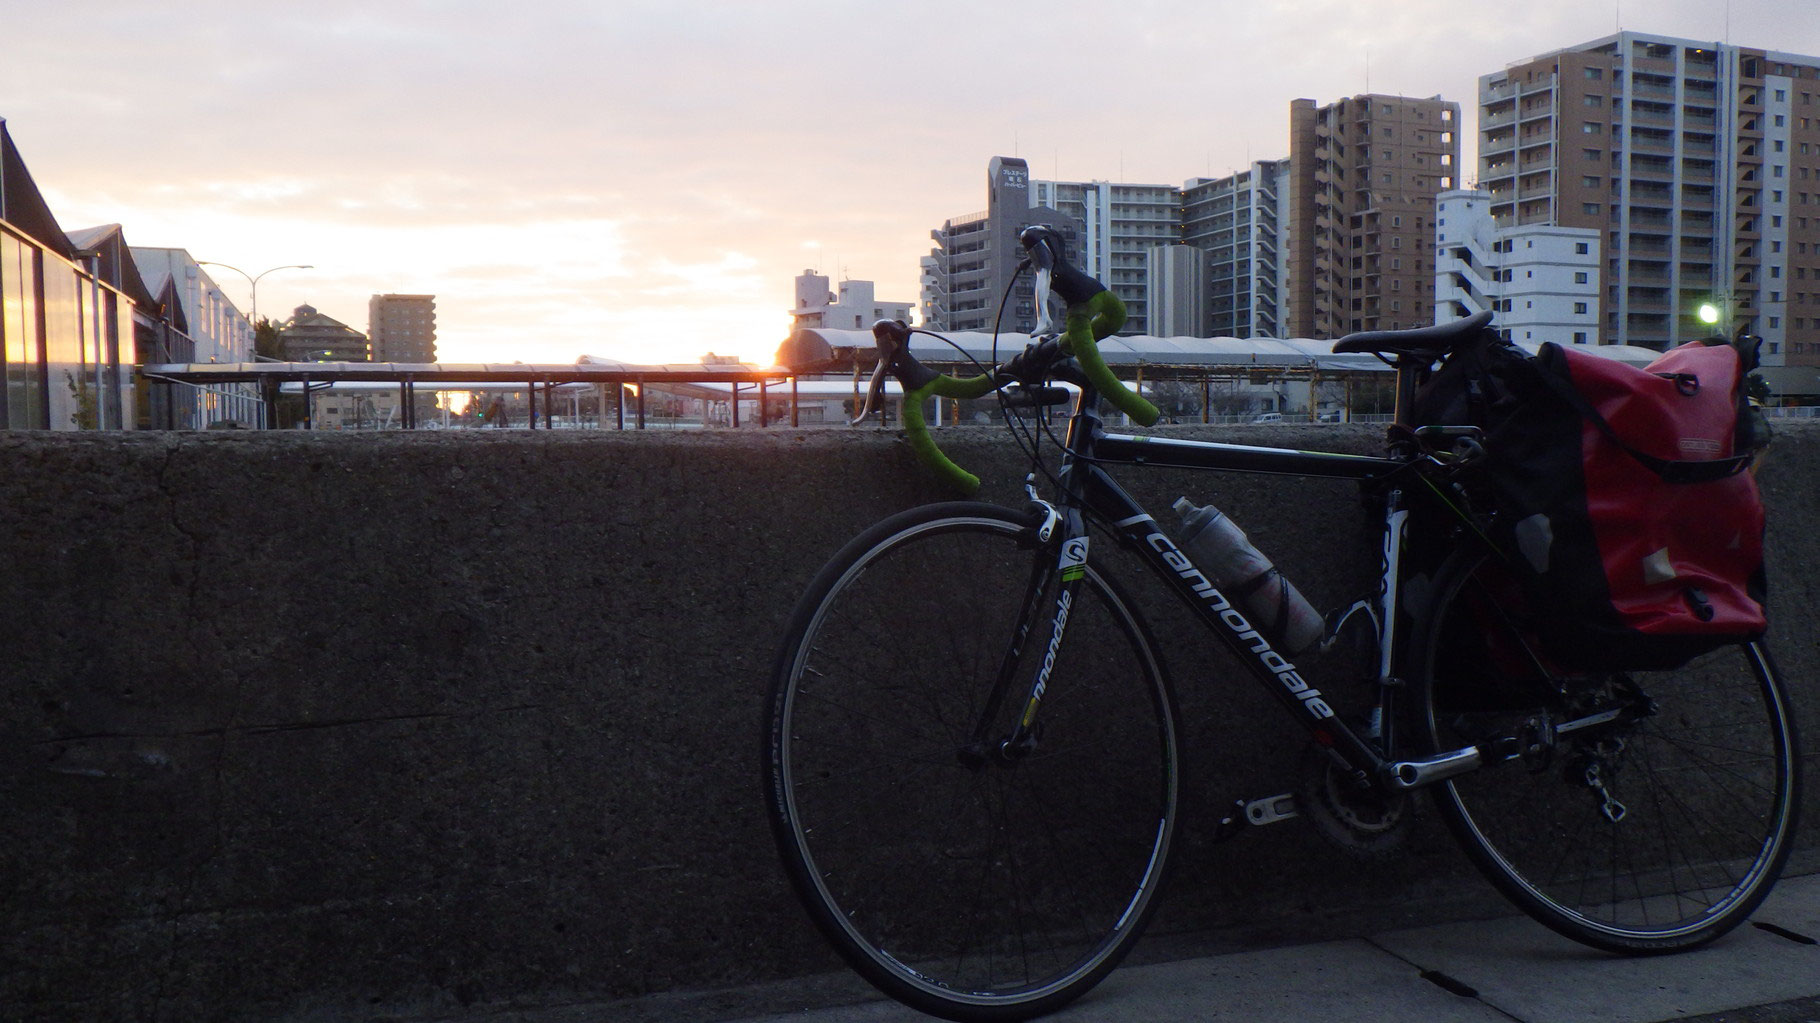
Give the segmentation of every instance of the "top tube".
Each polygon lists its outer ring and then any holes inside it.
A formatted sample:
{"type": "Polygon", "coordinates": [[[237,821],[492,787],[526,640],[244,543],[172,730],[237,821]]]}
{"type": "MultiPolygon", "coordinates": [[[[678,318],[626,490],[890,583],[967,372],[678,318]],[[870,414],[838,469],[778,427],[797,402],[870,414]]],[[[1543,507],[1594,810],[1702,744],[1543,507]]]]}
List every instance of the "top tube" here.
{"type": "Polygon", "coordinates": [[[1378,456],[1267,447],[1154,436],[1101,433],[1095,439],[1092,455],[1096,460],[1154,466],[1356,480],[1368,480],[1383,477],[1404,466],[1399,460],[1378,456]]]}

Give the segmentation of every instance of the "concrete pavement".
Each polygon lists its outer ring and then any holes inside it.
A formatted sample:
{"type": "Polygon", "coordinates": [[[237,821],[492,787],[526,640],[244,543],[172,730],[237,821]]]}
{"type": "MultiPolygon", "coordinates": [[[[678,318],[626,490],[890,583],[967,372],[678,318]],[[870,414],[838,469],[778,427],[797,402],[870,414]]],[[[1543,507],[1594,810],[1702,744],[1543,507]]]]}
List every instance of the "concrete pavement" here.
{"type": "MultiPolygon", "coordinates": [[[[1624,959],[1581,947],[1522,917],[1422,927],[1345,940],[1123,968],[1080,1002],[1050,1018],[1058,1023],[1125,1023],[1222,1019],[1264,1023],[1340,1019],[1361,1023],[1420,1020],[1426,1023],[1650,1023],[1718,1014],[1715,1020],[1820,1020],[1820,875],[1784,879],[1748,924],[1701,950],[1672,956],[1624,959]]],[[[642,1006],[660,1017],[752,1023],[912,1023],[929,1017],[876,998],[834,1005],[825,999],[850,997],[851,988],[803,990],[819,1004],[794,1011],[742,1016],[733,1007],[671,1002],[672,1014],[653,1001],[642,1006]]],[[[762,1000],[777,1004],[789,988],[773,987],[762,1000]]]]}

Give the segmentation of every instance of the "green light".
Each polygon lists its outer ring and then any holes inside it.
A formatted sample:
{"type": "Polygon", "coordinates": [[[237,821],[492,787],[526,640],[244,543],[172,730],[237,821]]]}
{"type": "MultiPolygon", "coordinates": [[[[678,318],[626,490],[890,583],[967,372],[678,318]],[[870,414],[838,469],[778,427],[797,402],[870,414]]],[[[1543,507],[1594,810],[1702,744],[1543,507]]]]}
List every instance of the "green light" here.
{"type": "Polygon", "coordinates": [[[1720,312],[1716,305],[1709,303],[1702,303],[1698,309],[1697,315],[1701,322],[1708,325],[1716,325],[1720,319],[1720,312]]]}

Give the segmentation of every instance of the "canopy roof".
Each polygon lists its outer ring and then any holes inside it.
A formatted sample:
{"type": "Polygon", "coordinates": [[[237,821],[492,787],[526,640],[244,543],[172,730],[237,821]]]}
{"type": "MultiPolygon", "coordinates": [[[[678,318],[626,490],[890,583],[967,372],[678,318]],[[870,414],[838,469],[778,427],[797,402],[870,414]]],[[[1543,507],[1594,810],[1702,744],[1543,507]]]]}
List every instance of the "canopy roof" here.
{"type": "MultiPolygon", "coordinates": [[[[1276,368],[1337,372],[1388,372],[1392,368],[1372,354],[1333,354],[1331,340],[1217,337],[1206,338],[1135,336],[1112,336],[1098,343],[1104,360],[1112,367],[1152,366],[1161,368],[1239,371],[1276,368]]],[[[874,340],[870,331],[804,327],[793,333],[776,354],[779,365],[807,373],[830,363],[856,361],[870,366],[874,340]]],[[[943,333],[953,345],[924,333],[911,334],[911,353],[922,362],[941,365],[974,361],[984,365],[1005,361],[1033,340],[1030,335],[1005,333],[996,335],[973,332],[943,333]]],[[[1649,349],[1617,345],[1580,347],[1598,355],[1640,365],[1655,360],[1661,353],[1649,349]]],[[[1539,346],[1518,344],[1532,352],[1539,346]]]]}

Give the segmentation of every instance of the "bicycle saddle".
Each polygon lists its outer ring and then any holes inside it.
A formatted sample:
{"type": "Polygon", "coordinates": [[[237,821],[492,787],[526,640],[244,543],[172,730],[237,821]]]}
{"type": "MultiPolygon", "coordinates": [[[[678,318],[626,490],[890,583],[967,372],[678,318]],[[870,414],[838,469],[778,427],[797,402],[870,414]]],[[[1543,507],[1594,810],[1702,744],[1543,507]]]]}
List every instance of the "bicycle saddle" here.
{"type": "Polygon", "coordinates": [[[1356,332],[1345,336],[1333,345],[1332,351],[1336,353],[1367,353],[1438,356],[1445,354],[1474,338],[1491,322],[1493,312],[1486,310],[1467,318],[1433,326],[1409,329],[1356,332]]]}

